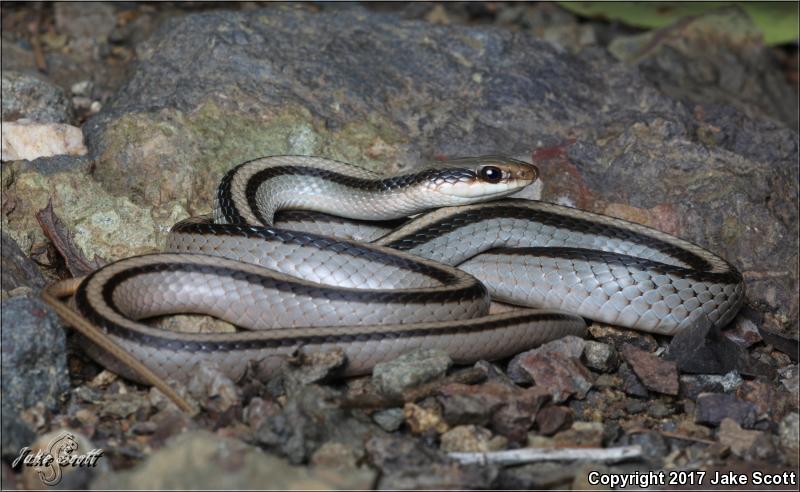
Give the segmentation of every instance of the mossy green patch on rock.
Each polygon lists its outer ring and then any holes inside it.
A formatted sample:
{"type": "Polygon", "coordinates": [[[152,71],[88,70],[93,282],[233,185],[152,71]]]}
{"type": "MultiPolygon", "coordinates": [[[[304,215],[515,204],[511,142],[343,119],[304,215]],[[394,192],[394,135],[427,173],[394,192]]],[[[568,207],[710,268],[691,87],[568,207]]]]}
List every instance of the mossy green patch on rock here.
{"type": "Polygon", "coordinates": [[[371,115],[365,120],[358,120],[350,122],[334,133],[326,133],[321,151],[323,155],[361,166],[378,172],[391,173],[398,170],[398,158],[400,154],[404,154],[408,146],[407,139],[398,127],[390,121],[382,118],[378,115],[371,115]]]}
{"type": "Polygon", "coordinates": [[[144,206],[154,204],[158,206],[175,201],[182,203],[195,213],[208,213],[213,205],[213,192],[223,174],[236,165],[263,156],[287,154],[327,156],[376,170],[397,171],[396,158],[404,141],[402,132],[392,123],[377,116],[358,121],[330,130],[305,107],[288,105],[275,112],[258,114],[233,110],[210,98],[188,114],[170,108],[154,113],[128,113],[109,123],[103,135],[104,149],[98,157],[96,176],[110,193],[130,197],[134,203],[144,206]]]}
{"type": "Polygon", "coordinates": [[[135,203],[142,206],[159,206],[171,201],[180,200],[187,204],[192,193],[194,177],[197,167],[193,159],[198,152],[186,126],[183,113],[173,110],[163,110],[157,113],[128,113],[111,122],[105,132],[102,142],[102,152],[97,156],[95,176],[109,193],[128,197],[135,203]]]}
{"type": "Polygon", "coordinates": [[[254,115],[228,110],[212,100],[208,100],[187,116],[186,129],[191,139],[196,141],[199,153],[196,157],[198,163],[205,166],[216,175],[220,176],[232,167],[242,162],[264,156],[277,154],[312,153],[316,152],[319,135],[308,109],[301,107],[287,107],[276,113],[254,115]]]}
{"type": "Polygon", "coordinates": [[[151,209],[137,205],[127,198],[108,193],[100,184],[84,173],[78,172],[66,172],[44,175],[32,169],[16,169],[12,180],[6,181],[3,192],[6,198],[14,203],[14,208],[4,219],[4,228],[17,242],[23,251],[29,251],[34,243],[44,241],[45,237],[36,219],[35,213],[47,206],[48,200],[52,200],[54,211],[64,224],[83,254],[90,260],[96,256],[110,261],[132,255],[156,251],[162,248],[166,232],[175,221],[188,217],[186,210],[178,204],[168,203],[151,209]]]}
{"type": "Polygon", "coordinates": [[[742,232],[741,224],[735,215],[729,215],[724,218],[720,232],[722,241],[732,243],[739,240],[742,232]]]}

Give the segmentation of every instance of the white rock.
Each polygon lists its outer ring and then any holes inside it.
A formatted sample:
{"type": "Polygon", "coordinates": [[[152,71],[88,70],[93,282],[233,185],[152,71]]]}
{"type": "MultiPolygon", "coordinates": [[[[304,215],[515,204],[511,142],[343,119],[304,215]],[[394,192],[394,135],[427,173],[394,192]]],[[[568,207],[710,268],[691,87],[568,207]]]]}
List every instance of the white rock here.
{"type": "Polygon", "coordinates": [[[83,96],[87,97],[90,96],[93,88],[93,82],[90,80],[85,80],[80,82],[76,83],[71,86],[71,91],[74,96],[83,96]]]}
{"type": "Polygon", "coordinates": [[[33,160],[37,158],[64,154],[73,155],[83,155],[87,153],[81,128],[69,125],[54,123],[40,123],[23,120],[13,122],[2,122],[2,161],[24,160],[33,160]]]}

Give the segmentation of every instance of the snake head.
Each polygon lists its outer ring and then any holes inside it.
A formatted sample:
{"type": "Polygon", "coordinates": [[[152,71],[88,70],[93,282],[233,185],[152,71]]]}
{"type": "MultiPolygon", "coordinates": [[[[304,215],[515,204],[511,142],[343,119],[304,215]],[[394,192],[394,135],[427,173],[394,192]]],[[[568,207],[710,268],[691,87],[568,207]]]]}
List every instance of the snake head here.
{"type": "Polygon", "coordinates": [[[462,158],[442,162],[431,168],[431,172],[427,187],[451,202],[443,205],[460,205],[478,202],[506,196],[514,193],[531,184],[538,179],[539,173],[538,169],[535,165],[508,157],[491,155],[487,156],[462,158]]]}

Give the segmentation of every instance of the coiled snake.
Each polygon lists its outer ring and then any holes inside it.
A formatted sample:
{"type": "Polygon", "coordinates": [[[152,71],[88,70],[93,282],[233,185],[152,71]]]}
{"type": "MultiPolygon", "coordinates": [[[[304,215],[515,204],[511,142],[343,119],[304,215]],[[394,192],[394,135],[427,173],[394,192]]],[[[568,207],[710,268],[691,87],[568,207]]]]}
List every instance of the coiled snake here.
{"type": "MultiPolygon", "coordinates": [[[[584,334],[583,317],[654,333],[671,334],[702,320],[723,326],[733,318],[744,300],[743,277],[726,261],[700,247],[657,230],[615,218],[536,201],[505,198],[538,179],[536,166],[508,158],[491,156],[442,162],[405,174],[386,177],[333,160],[301,156],[273,156],[244,163],[227,172],[218,189],[214,217],[191,218],[173,226],[166,252],[127,258],[107,265],[79,281],[74,300],[75,310],[123,350],[149,367],[158,377],[186,381],[199,365],[213,363],[236,379],[254,359],[269,371],[296,348],[313,352],[341,346],[348,358],[346,373],[357,374],[416,347],[438,347],[447,350],[456,362],[503,358],[566,334],[584,334]],[[215,334],[178,333],[151,327],[137,320],[170,313],[202,313],[223,319],[249,331],[215,334]],[[534,308],[489,314],[490,299],[534,308]],[[428,211],[405,222],[396,220],[428,211]]],[[[109,357],[108,350],[91,343],[87,351],[103,364],[132,378],[144,379],[109,357]]]]}

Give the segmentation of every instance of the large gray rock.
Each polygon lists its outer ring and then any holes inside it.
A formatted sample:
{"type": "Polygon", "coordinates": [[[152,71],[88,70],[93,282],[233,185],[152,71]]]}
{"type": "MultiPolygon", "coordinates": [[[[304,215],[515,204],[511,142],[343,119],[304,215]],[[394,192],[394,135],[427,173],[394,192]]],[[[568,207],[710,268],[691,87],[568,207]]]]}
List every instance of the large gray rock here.
{"type": "MultiPolygon", "coordinates": [[[[354,9],[313,12],[303,8],[273,6],[244,13],[219,11],[195,14],[167,21],[139,51],[139,62],[128,84],[85,128],[95,168],[93,175],[109,195],[129,199],[128,209],[154,207],[150,217],[161,220],[210,211],[213,189],[223,172],[239,162],[263,155],[285,153],[320,154],[390,171],[432,158],[497,152],[535,160],[543,170],[545,199],[635,220],[677,234],[722,254],[746,273],[749,299],[769,305],[778,322],[793,325],[798,313],[797,272],[790,268],[798,246],[796,209],[798,133],[778,122],[751,116],[725,104],[688,104],[665,95],[634,68],[615,61],[604,50],[587,48],[576,57],[530,35],[487,27],[435,25],[354,9]]],[[[127,241],[131,250],[140,250],[144,240],[127,241]]],[[[66,223],[87,221],[87,217],[67,217],[66,223]]],[[[59,190],[53,185],[54,204],[60,200],[59,190]]],[[[122,249],[106,257],[123,256],[122,249]]]]}
{"type": "Polygon", "coordinates": [[[4,291],[10,291],[19,287],[40,288],[44,286],[45,280],[35,263],[26,255],[22,251],[15,241],[4,232],[0,232],[0,241],[3,253],[0,259],[0,267],[2,270],[0,277],[0,288],[4,291]]]}
{"type": "Polygon", "coordinates": [[[63,89],[42,78],[18,71],[4,70],[2,74],[2,121],[14,121],[24,118],[42,123],[70,123],[73,115],[73,110],[70,100],[66,95],[63,89]]]}
{"type": "Polygon", "coordinates": [[[40,402],[52,410],[57,406],[61,394],[69,388],[66,355],[66,337],[56,315],[39,298],[29,297],[16,297],[3,301],[0,305],[2,312],[2,326],[0,330],[2,357],[2,391],[4,414],[6,409],[17,413],[40,402]]]}

